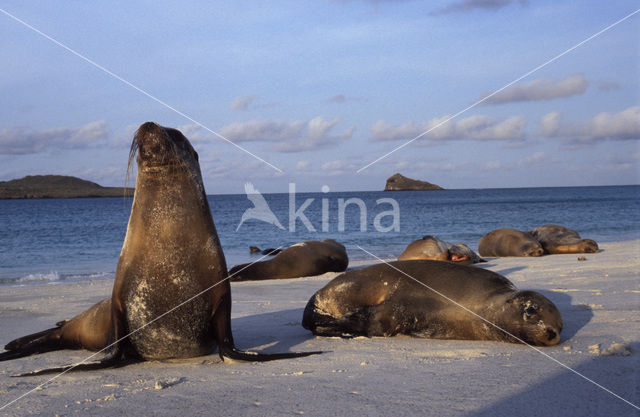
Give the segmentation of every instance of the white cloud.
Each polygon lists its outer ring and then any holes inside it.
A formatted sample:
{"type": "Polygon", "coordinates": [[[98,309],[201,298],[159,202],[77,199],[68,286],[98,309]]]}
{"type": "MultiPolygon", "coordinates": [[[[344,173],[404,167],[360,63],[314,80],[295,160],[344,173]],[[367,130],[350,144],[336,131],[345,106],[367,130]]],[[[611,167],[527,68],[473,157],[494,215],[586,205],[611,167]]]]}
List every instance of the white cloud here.
{"type": "Polygon", "coordinates": [[[342,140],[346,140],[352,137],[355,127],[351,126],[337,136],[332,134],[333,129],[340,123],[340,119],[325,120],[321,115],[308,121],[295,121],[288,123],[276,121],[252,121],[232,124],[222,128],[219,133],[233,142],[273,142],[272,150],[283,152],[296,152],[327,148],[342,140]]]}
{"type": "Polygon", "coordinates": [[[617,90],[621,89],[621,85],[614,81],[602,80],[598,82],[597,87],[599,91],[607,92],[610,91],[617,90]]]}
{"type": "Polygon", "coordinates": [[[518,164],[519,167],[525,167],[538,164],[542,162],[547,159],[547,156],[545,152],[537,152],[524,158],[519,161],[518,164]]]}
{"type": "Polygon", "coordinates": [[[296,121],[289,123],[274,121],[254,121],[244,122],[236,122],[223,127],[219,132],[221,135],[235,142],[268,141],[276,142],[299,137],[307,123],[303,121],[296,121]]]}
{"type": "Polygon", "coordinates": [[[594,143],[598,141],[610,139],[617,140],[636,140],[640,139],[640,106],[633,106],[616,113],[602,112],[591,118],[579,123],[563,122],[561,113],[557,112],[553,112],[546,115],[541,119],[540,128],[539,132],[541,136],[560,138],[579,143],[594,143]]]}
{"type": "Polygon", "coordinates": [[[588,128],[592,136],[596,138],[636,139],[640,139],[640,106],[634,106],[617,113],[611,113],[603,112],[598,114],[588,122],[588,128]]]}
{"type": "Polygon", "coordinates": [[[79,127],[70,127],[54,128],[39,130],[32,130],[25,128],[17,127],[7,128],[0,131],[0,154],[10,155],[31,154],[38,153],[50,148],[78,149],[92,147],[102,144],[108,133],[105,121],[95,121],[79,127]]]}
{"type": "Polygon", "coordinates": [[[493,171],[501,169],[503,169],[503,163],[500,161],[490,161],[486,163],[485,162],[483,169],[483,170],[488,171],[493,171]]]}
{"type": "MultiPolygon", "coordinates": [[[[512,86],[503,90],[487,99],[483,104],[494,104],[510,102],[550,100],[557,98],[569,97],[582,94],[587,88],[589,83],[585,79],[584,75],[579,73],[570,75],[560,80],[556,81],[546,78],[541,78],[517,85],[512,86]]],[[[482,96],[485,97],[490,93],[486,93],[482,96]]]]}
{"type": "Polygon", "coordinates": [[[246,96],[236,97],[230,106],[232,110],[242,111],[246,111],[252,103],[256,98],[256,96],[254,95],[248,95],[250,96],[246,96]]]}
{"type": "Polygon", "coordinates": [[[310,167],[311,166],[310,161],[305,160],[301,160],[296,163],[296,169],[299,171],[308,171],[310,167]]]}
{"type": "MultiPolygon", "coordinates": [[[[470,12],[476,10],[487,10],[494,11],[516,2],[513,0],[462,0],[450,4],[431,13],[433,15],[470,12]]],[[[527,0],[519,0],[518,2],[523,6],[527,4],[527,0]]]]}
{"type": "Polygon", "coordinates": [[[431,144],[446,140],[462,140],[466,139],[477,140],[510,140],[523,138],[523,130],[526,124],[525,118],[521,116],[514,116],[501,121],[489,116],[481,115],[466,117],[458,121],[452,120],[444,122],[449,116],[433,119],[426,123],[418,124],[411,122],[402,125],[394,126],[382,120],[378,121],[370,128],[372,141],[410,140],[424,134],[419,140],[427,144],[431,144]]]}
{"type": "Polygon", "coordinates": [[[561,116],[561,112],[552,112],[543,116],[541,120],[540,127],[540,134],[547,137],[556,135],[560,128],[561,116]]]}
{"type": "Polygon", "coordinates": [[[321,170],[325,172],[329,176],[345,175],[346,174],[353,175],[356,170],[361,167],[357,164],[352,163],[342,160],[336,160],[334,161],[327,162],[321,165],[321,170]]]}

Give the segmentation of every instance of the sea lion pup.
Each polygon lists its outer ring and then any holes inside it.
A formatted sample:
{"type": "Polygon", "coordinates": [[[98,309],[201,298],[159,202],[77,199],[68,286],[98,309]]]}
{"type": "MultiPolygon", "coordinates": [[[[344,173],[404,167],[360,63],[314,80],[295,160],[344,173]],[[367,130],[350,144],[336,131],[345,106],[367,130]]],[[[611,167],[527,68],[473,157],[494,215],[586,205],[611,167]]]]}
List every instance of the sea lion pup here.
{"type": "Polygon", "coordinates": [[[418,337],[444,339],[489,340],[519,342],[513,336],[529,344],[547,346],[559,343],[562,324],[560,313],[552,302],[540,294],[533,291],[518,291],[508,279],[491,271],[452,263],[428,260],[413,260],[378,264],[366,268],[345,272],[334,279],[312,296],[305,309],[302,322],[302,326],[319,336],[391,336],[402,334],[418,337]],[[510,335],[483,320],[479,316],[510,333],[510,335]],[[470,313],[455,303],[459,304],[477,315],[470,313]]]}
{"type": "Polygon", "coordinates": [[[462,243],[455,245],[449,243],[441,240],[436,237],[427,235],[420,239],[410,243],[402,254],[398,256],[398,260],[414,260],[425,259],[447,261],[465,265],[482,262],[487,262],[481,258],[466,245],[462,243]]]}
{"type": "Polygon", "coordinates": [[[102,301],[68,322],[64,322],[58,327],[12,341],[5,347],[8,351],[0,354],[0,361],[47,351],[69,348],[101,349],[112,344],[106,357],[99,362],[48,369],[27,374],[32,375],[69,370],[88,370],[120,365],[128,360],[159,360],[171,358],[187,358],[211,353],[217,347],[221,358],[255,361],[263,361],[304,356],[317,352],[268,354],[239,351],[234,345],[231,327],[231,290],[226,265],[203,185],[197,153],[180,131],[149,122],[139,126],[132,144],[129,163],[130,167],[136,154],[138,168],[135,192],[126,234],[117,267],[111,300],[102,301]]]}
{"type": "Polygon", "coordinates": [[[478,246],[480,255],[490,257],[505,257],[509,256],[526,257],[535,257],[543,255],[544,252],[540,244],[530,233],[508,228],[502,228],[490,232],[484,235],[481,239],[478,246]]]}
{"type": "Polygon", "coordinates": [[[232,281],[238,281],[293,278],[318,275],[328,272],[341,272],[347,269],[348,263],[348,257],[344,245],[332,239],[327,239],[322,241],[306,241],[295,244],[285,249],[270,260],[262,261],[234,266],[229,271],[232,281]]]}
{"type": "Polygon", "coordinates": [[[532,229],[529,233],[540,242],[545,253],[550,254],[564,254],[587,253],[596,253],[598,250],[598,245],[594,240],[588,239],[582,239],[579,234],[575,231],[559,225],[545,225],[532,229]]]}

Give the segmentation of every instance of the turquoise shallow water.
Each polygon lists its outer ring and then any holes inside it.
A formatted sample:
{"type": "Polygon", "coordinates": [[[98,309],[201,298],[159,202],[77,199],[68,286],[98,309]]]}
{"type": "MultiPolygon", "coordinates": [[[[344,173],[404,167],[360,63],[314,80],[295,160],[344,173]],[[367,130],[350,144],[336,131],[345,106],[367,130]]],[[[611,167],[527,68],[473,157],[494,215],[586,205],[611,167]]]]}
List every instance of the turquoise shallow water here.
{"type": "MultiPolygon", "coordinates": [[[[246,220],[236,232],[244,211],[252,206],[246,195],[211,195],[209,201],[228,266],[257,259],[256,255],[250,255],[248,247],[254,245],[261,248],[285,246],[301,241],[334,238],[347,246],[350,259],[367,259],[371,256],[356,247],[360,246],[382,258],[395,257],[412,241],[429,233],[452,243],[463,242],[475,249],[481,236],[495,228],[508,227],[525,230],[544,224],[561,224],[578,231],[581,235],[601,242],[640,239],[640,186],[611,186],[607,187],[579,187],[455,190],[419,192],[373,192],[297,193],[293,202],[288,194],[265,194],[264,199],[285,230],[255,219],[246,220]],[[344,202],[358,199],[344,209],[344,229],[340,227],[340,199],[344,202]],[[298,215],[294,230],[289,223],[296,210],[310,221],[307,226],[298,215]],[[392,204],[380,199],[392,199],[399,209],[394,212],[392,204]],[[398,224],[398,231],[392,228],[394,219],[398,224]]],[[[108,279],[113,277],[125,232],[132,200],[123,198],[90,199],[0,200],[0,283],[9,284],[64,280],[108,279]]]]}

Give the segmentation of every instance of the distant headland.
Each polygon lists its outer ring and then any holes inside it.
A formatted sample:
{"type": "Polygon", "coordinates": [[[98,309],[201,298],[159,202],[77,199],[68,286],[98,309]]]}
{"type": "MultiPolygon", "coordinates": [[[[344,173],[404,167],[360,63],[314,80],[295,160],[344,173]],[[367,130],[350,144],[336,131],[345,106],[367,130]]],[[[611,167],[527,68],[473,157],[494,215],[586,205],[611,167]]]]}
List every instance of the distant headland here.
{"type": "Polygon", "coordinates": [[[408,178],[398,173],[397,173],[387,179],[386,184],[384,191],[398,191],[421,190],[443,190],[445,189],[435,184],[430,183],[425,181],[416,180],[408,178]]]}
{"type": "Polygon", "coordinates": [[[100,197],[115,197],[132,196],[134,189],[121,187],[104,187],[92,182],[75,177],[70,176],[52,175],[36,175],[8,181],[0,181],[0,199],[29,199],[52,198],[77,198],[100,197]]]}

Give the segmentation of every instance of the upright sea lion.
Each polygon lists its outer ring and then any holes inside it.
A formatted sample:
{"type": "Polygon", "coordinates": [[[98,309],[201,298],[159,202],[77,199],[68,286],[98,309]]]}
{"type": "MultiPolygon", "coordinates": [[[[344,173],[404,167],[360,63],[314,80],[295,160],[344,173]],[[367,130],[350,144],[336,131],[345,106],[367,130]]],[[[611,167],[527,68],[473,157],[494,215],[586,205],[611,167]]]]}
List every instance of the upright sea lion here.
{"type": "Polygon", "coordinates": [[[560,313],[552,302],[540,294],[533,291],[518,291],[508,279],[491,271],[445,262],[426,260],[412,260],[379,264],[341,274],[313,295],[305,308],[302,325],[316,335],[325,336],[391,336],[402,334],[418,337],[445,339],[489,340],[519,342],[514,336],[527,343],[535,345],[553,345],[559,342],[562,323],[560,313]]]}
{"type": "Polygon", "coordinates": [[[483,236],[479,243],[479,252],[480,256],[495,257],[517,256],[520,257],[535,257],[543,255],[544,252],[540,244],[531,234],[513,229],[507,228],[502,228],[490,232],[483,236]]]}
{"type": "Polygon", "coordinates": [[[341,272],[347,269],[348,263],[348,257],[344,245],[332,239],[328,239],[321,241],[307,241],[295,244],[285,249],[270,260],[233,266],[229,272],[233,281],[276,279],[292,278],[317,275],[329,272],[341,272]]]}
{"type": "Polygon", "coordinates": [[[590,239],[582,239],[579,234],[575,231],[559,225],[545,225],[532,229],[529,233],[540,242],[545,253],[552,254],[596,253],[598,250],[598,246],[596,242],[590,239]]]}
{"type": "Polygon", "coordinates": [[[487,262],[481,258],[465,244],[461,243],[454,245],[441,240],[436,237],[427,235],[420,239],[410,243],[402,254],[398,256],[398,260],[417,260],[422,259],[447,261],[465,265],[482,262],[487,262]]]}
{"type": "MultiPolygon", "coordinates": [[[[225,261],[204,189],[197,154],[180,131],[148,122],[139,127],[132,143],[129,166],[137,154],[138,171],[133,203],[125,238],[117,267],[111,299],[102,301],[68,322],[61,322],[58,327],[12,341],[5,347],[8,351],[0,354],[0,361],[47,351],[69,348],[101,349],[113,344],[103,361],[75,366],[74,370],[97,369],[120,364],[126,359],[144,360],[193,357],[210,353],[217,345],[220,357],[243,360],[262,361],[303,356],[318,352],[267,354],[244,352],[235,348],[231,328],[231,291],[225,261]]],[[[68,370],[70,366],[34,372],[29,375],[68,370]]]]}

